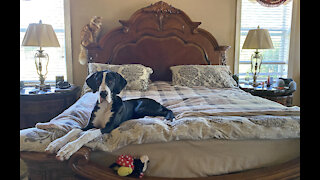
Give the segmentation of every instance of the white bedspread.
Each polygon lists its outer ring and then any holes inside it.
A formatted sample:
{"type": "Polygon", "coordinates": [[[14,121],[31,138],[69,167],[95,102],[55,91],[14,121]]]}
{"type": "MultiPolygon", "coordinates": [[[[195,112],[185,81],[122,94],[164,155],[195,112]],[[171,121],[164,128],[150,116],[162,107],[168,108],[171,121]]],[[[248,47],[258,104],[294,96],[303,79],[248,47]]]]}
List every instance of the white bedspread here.
{"type": "MultiPolygon", "coordinates": [[[[155,82],[150,85],[148,91],[123,91],[120,95],[123,100],[134,98],[145,97],[154,99],[173,111],[176,118],[174,122],[165,121],[163,117],[147,117],[128,121],[122,124],[111,132],[93,140],[85,145],[91,148],[111,152],[130,144],[136,144],[166,142],[182,140],[225,139],[240,140],[249,139],[275,139],[300,138],[300,107],[287,107],[269,100],[254,96],[237,88],[214,88],[196,87],[192,88],[179,86],[172,86],[168,83],[164,82],[155,82]]],[[[87,123],[96,101],[97,95],[89,92],[81,97],[75,104],[58,116],[47,123],[37,123],[36,128],[23,130],[20,133],[20,150],[43,151],[46,145],[55,139],[63,135],[74,128],[83,128],[87,123]],[[32,144],[41,142],[41,148],[35,148],[32,144]]]]}

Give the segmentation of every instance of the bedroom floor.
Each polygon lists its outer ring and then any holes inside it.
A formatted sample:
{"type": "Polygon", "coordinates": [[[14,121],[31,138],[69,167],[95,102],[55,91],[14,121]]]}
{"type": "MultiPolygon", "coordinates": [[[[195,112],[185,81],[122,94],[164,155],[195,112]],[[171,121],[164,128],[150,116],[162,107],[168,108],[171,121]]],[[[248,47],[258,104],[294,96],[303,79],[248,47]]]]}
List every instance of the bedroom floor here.
{"type": "Polygon", "coordinates": [[[27,167],[23,160],[20,159],[20,180],[28,180],[27,167]]]}

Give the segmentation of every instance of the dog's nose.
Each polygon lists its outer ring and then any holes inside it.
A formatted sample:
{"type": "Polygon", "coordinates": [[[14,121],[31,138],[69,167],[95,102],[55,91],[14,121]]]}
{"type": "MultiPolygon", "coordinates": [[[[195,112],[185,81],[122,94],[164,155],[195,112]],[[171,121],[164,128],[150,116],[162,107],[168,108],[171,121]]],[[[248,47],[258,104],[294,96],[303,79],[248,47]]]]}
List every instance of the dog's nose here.
{"type": "Polygon", "coordinates": [[[106,98],[107,94],[107,92],[106,91],[102,91],[101,90],[100,95],[102,98],[106,98]]]}

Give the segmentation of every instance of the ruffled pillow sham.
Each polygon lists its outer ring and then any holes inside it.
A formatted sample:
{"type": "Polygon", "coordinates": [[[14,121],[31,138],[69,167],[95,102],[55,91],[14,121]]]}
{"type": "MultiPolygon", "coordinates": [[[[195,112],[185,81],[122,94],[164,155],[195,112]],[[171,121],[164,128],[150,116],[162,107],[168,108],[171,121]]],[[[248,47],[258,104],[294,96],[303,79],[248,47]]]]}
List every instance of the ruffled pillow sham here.
{"type": "Polygon", "coordinates": [[[189,86],[187,87],[201,86],[217,88],[232,88],[238,86],[232,77],[232,74],[229,68],[229,66],[219,65],[177,65],[179,66],[174,66],[170,67],[170,68],[172,72],[172,85],[189,86]]]}

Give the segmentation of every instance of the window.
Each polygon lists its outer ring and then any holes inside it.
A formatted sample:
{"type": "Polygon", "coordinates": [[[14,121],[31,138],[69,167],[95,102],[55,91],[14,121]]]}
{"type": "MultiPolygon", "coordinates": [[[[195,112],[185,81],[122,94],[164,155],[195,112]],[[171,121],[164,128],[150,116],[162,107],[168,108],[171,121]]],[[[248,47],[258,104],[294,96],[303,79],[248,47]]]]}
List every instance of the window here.
{"type": "MultiPolygon", "coordinates": [[[[38,23],[41,19],[43,24],[51,24],[57,36],[60,46],[61,47],[43,47],[43,49],[49,56],[48,74],[45,82],[55,82],[55,76],[59,75],[63,75],[67,81],[66,59],[65,36],[64,11],[64,0],[20,0],[20,44],[21,46],[27,28],[30,23],[38,23]]],[[[36,68],[34,60],[34,56],[39,47],[20,46],[20,80],[28,82],[39,82],[39,77],[36,71],[36,68]]]]}
{"type": "Polygon", "coordinates": [[[281,77],[285,78],[287,77],[290,39],[291,19],[292,13],[292,1],[291,1],[285,5],[281,5],[277,7],[267,7],[263,6],[256,2],[251,0],[242,0],[241,5],[241,14],[240,37],[240,44],[239,67],[239,77],[241,81],[248,75],[252,81],[251,67],[250,62],[251,56],[255,50],[253,49],[242,49],[243,44],[247,34],[250,29],[255,29],[259,26],[263,29],[268,29],[273,43],[274,49],[258,50],[263,54],[263,59],[260,73],[257,80],[266,80],[268,76],[275,78],[281,77]]]}

